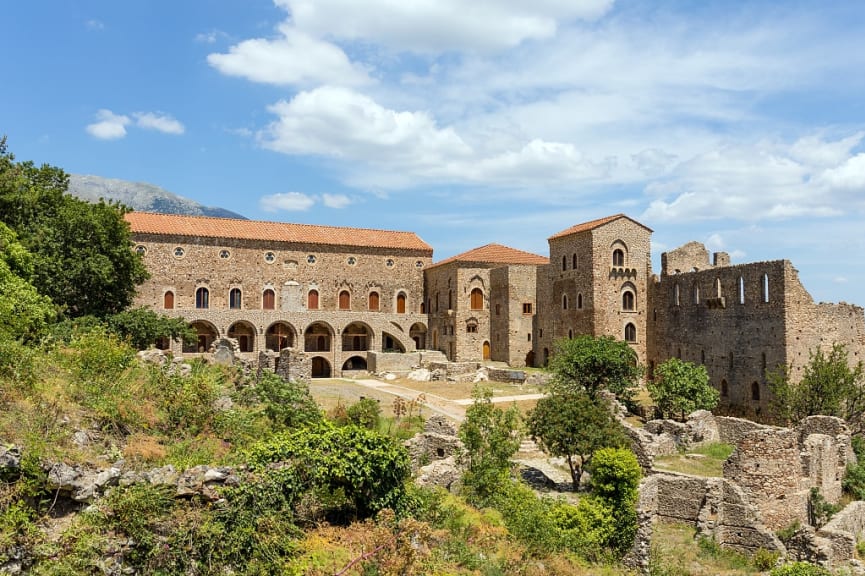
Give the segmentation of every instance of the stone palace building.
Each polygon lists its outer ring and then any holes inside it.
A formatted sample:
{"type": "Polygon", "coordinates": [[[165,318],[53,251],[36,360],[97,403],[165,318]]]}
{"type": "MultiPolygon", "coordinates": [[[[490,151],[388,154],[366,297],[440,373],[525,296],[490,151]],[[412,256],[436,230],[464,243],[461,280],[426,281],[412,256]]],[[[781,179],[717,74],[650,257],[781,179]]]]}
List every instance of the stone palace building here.
{"type": "Polygon", "coordinates": [[[732,265],[726,252],[711,254],[695,241],[663,255],[660,276],[652,273],[650,229],[623,213],[573,226],[549,237],[549,258],[492,243],[434,263],[433,249],[413,232],[393,231],[132,212],[126,215],[135,244],[151,275],[138,291],[136,304],[191,321],[199,340],[184,347],[177,343],[160,343],[178,353],[206,352],[217,337],[235,338],[244,353],[299,347],[312,357],[313,377],[325,377],[366,368],[368,351],[440,350],[452,361],[500,361],[514,367],[545,365],[557,340],[580,334],[612,336],[630,343],[651,377],[654,366],[673,356],[705,365],[724,403],[757,415],[767,407],[766,371],[790,365],[795,379],[815,348],[828,349],[835,342],[846,344],[852,361],[858,361],[865,349],[865,319],[862,308],[849,304],[815,304],[788,260],[732,265]]]}

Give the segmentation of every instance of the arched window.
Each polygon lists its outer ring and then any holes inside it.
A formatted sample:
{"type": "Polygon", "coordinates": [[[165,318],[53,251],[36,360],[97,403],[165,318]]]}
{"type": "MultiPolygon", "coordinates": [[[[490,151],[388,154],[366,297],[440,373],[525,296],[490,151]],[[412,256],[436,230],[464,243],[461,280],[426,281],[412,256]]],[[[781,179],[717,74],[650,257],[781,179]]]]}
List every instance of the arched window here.
{"type": "Polygon", "coordinates": [[[271,310],[275,309],[275,292],[270,288],[264,290],[262,297],[262,308],[266,310],[271,310]]]}
{"type": "Polygon", "coordinates": [[[727,397],[728,395],[728,384],[726,380],[722,378],[721,384],[721,388],[720,393],[722,397],[727,397]]]}
{"type": "Polygon", "coordinates": [[[754,401],[759,401],[760,399],[760,387],[758,382],[753,382],[751,386],[751,399],[754,401]]]}
{"type": "Polygon", "coordinates": [[[163,309],[174,309],[174,291],[166,291],[164,295],[163,304],[163,309]]]}
{"type": "Polygon", "coordinates": [[[768,274],[764,274],[762,278],[762,290],[763,302],[768,304],[769,300],[769,281],[768,274]]]}
{"type": "Polygon", "coordinates": [[[635,300],[634,293],[629,290],[625,290],[622,294],[622,309],[626,311],[631,311],[635,310],[635,300]]]}
{"type": "Polygon", "coordinates": [[[674,284],[674,292],[673,297],[675,307],[680,305],[680,288],[678,284],[674,284]]]}
{"type": "Polygon", "coordinates": [[[625,258],[623,250],[618,248],[613,251],[612,256],[612,262],[613,266],[621,267],[625,265],[625,258]]]}
{"type": "Polygon", "coordinates": [[[401,292],[397,295],[396,308],[397,314],[404,314],[406,309],[406,297],[405,293],[401,292]]]}
{"type": "Polygon", "coordinates": [[[738,280],[738,292],[739,304],[745,304],[745,296],[744,279],[741,275],[738,280]]]}
{"type": "Polygon", "coordinates": [[[479,288],[473,288],[470,294],[470,308],[473,310],[482,310],[484,303],[484,298],[482,290],[479,288]]]}
{"type": "Polygon", "coordinates": [[[572,256],[572,269],[574,269],[574,271],[577,267],[577,255],[575,252],[572,256]]]}
{"type": "Polygon", "coordinates": [[[340,292],[338,298],[338,305],[340,310],[350,310],[351,306],[350,305],[350,295],[348,291],[344,290],[340,292]]]}
{"type": "Polygon", "coordinates": [[[368,309],[371,311],[378,311],[380,307],[380,300],[379,293],[375,291],[369,293],[368,300],[368,309]]]}
{"type": "Polygon", "coordinates": [[[569,339],[573,339],[573,331],[574,330],[570,329],[568,331],[568,337],[569,339]]]}
{"type": "Polygon", "coordinates": [[[700,290],[699,286],[695,283],[693,286],[693,303],[695,304],[699,304],[700,302],[700,290]]]}
{"type": "Polygon", "coordinates": [[[209,308],[209,290],[203,287],[199,287],[196,291],[195,307],[199,309],[204,309],[209,308]]]}
{"type": "Polygon", "coordinates": [[[240,309],[242,306],[242,291],[238,288],[234,288],[230,290],[229,297],[229,305],[230,309],[240,309]]]}
{"type": "Polygon", "coordinates": [[[563,255],[562,258],[562,269],[563,271],[567,270],[567,260],[566,256],[563,255]]]}
{"type": "Polygon", "coordinates": [[[637,337],[636,328],[633,323],[629,323],[625,325],[624,333],[624,337],[625,341],[630,342],[636,342],[637,337]]]}
{"type": "Polygon", "coordinates": [[[562,297],[562,309],[567,311],[568,307],[568,298],[567,294],[563,294],[562,297]]]}
{"type": "Polygon", "coordinates": [[[722,298],[722,287],[720,278],[716,278],[715,283],[715,290],[716,294],[714,295],[718,298],[722,298]]]}
{"type": "Polygon", "coordinates": [[[307,308],[311,310],[317,310],[319,307],[319,294],[317,290],[314,289],[309,291],[308,295],[307,304],[307,308]]]}
{"type": "Polygon", "coordinates": [[[577,296],[577,309],[582,309],[583,307],[583,297],[581,293],[580,292],[577,296]]]}

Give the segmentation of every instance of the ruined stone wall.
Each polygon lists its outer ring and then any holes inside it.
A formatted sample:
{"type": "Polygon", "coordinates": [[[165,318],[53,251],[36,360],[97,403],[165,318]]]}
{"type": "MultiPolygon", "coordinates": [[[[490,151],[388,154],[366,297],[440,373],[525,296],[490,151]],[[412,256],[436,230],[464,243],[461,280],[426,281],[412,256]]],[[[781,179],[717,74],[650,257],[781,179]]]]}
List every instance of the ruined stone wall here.
{"type": "Polygon", "coordinates": [[[785,291],[788,261],[774,261],[722,267],[661,277],[650,285],[650,345],[648,351],[649,371],[668,358],[675,357],[706,366],[711,384],[721,391],[721,406],[735,406],[749,415],[762,415],[769,409],[769,393],[765,372],[786,365],[785,337],[787,320],[785,291]],[[768,299],[763,295],[767,285],[768,299]]]}
{"type": "Polygon", "coordinates": [[[536,294],[537,266],[529,265],[510,265],[490,270],[491,295],[490,304],[490,325],[491,359],[508,363],[511,367],[522,367],[534,364],[533,340],[534,336],[534,321],[537,308],[536,294]]]}

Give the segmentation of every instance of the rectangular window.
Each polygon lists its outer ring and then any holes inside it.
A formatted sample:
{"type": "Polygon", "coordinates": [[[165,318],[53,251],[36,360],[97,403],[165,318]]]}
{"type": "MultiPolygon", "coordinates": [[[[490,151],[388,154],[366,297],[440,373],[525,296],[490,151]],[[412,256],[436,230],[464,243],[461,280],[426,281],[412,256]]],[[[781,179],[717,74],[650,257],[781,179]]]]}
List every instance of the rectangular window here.
{"type": "Polygon", "coordinates": [[[523,309],[523,314],[527,314],[528,315],[532,314],[532,303],[523,303],[522,307],[523,309]]]}
{"type": "Polygon", "coordinates": [[[532,337],[531,333],[528,333],[527,336],[527,341],[529,341],[530,342],[532,338],[530,337],[532,337]]]}

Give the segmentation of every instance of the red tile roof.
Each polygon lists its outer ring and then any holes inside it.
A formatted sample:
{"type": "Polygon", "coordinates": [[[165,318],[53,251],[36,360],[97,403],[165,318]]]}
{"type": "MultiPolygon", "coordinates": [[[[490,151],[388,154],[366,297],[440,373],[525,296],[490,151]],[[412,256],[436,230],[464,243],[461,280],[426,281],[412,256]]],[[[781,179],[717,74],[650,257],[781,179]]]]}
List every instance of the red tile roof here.
{"type": "Polygon", "coordinates": [[[625,218],[644,228],[652,233],[651,229],[624,214],[618,214],[598,219],[579,224],[557,233],[549,237],[548,240],[549,240],[591,230],[614,221],[621,218],[625,218]]]}
{"type": "Polygon", "coordinates": [[[544,265],[549,263],[548,258],[502,245],[493,243],[485,245],[451,257],[436,263],[428,268],[454,262],[493,264],[536,265],[544,265]]]}
{"type": "Polygon", "coordinates": [[[329,245],[417,250],[432,255],[432,248],[413,232],[390,231],[369,229],[260,221],[209,217],[175,215],[143,212],[129,212],[125,216],[133,234],[175,235],[180,236],[222,238],[329,245]]]}

